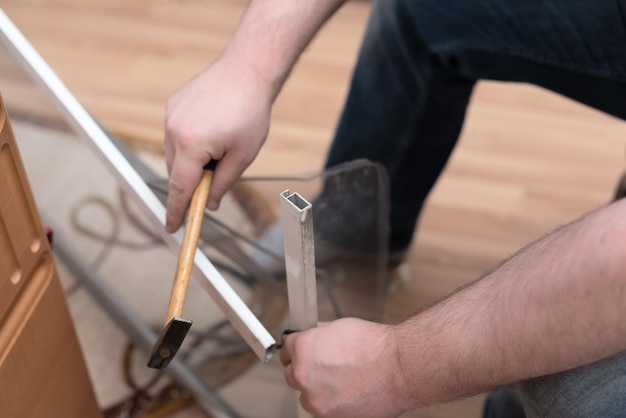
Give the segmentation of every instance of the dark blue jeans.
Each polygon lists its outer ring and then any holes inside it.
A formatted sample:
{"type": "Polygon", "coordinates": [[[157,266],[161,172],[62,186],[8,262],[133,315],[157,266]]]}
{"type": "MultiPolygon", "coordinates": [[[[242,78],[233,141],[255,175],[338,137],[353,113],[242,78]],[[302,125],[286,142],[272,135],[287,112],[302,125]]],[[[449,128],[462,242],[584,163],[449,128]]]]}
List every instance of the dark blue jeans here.
{"type": "Polygon", "coordinates": [[[546,88],[626,120],[626,0],[380,0],[375,2],[355,70],[348,98],[326,164],[327,168],[359,157],[379,162],[387,169],[391,188],[390,253],[405,250],[410,245],[419,214],[425,200],[444,167],[457,141],[475,82],[482,79],[532,83],[546,88]]]}

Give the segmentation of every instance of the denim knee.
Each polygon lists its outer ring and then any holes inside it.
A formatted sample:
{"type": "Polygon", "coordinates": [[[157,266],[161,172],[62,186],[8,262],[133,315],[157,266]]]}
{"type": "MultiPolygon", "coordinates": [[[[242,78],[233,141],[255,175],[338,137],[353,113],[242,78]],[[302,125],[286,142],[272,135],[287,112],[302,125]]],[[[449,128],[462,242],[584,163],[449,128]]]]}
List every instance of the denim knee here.
{"type": "Polygon", "coordinates": [[[564,372],[529,380],[520,384],[521,396],[528,417],[575,418],[601,418],[622,417],[626,415],[626,351],[605,360],[564,372]]]}

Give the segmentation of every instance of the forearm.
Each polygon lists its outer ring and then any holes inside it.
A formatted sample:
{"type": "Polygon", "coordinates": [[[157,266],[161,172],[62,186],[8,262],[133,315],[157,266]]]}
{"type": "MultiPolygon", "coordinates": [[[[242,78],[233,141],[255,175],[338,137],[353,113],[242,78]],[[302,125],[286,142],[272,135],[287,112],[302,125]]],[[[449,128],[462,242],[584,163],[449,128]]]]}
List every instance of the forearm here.
{"type": "Polygon", "coordinates": [[[310,1],[296,0],[253,0],[246,11],[235,33],[231,39],[223,54],[222,58],[236,66],[241,66],[250,71],[270,88],[270,94],[275,98],[300,54],[306,47],[319,29],[334,12],[343,4],[346,0],[314,0],[310,1]]]}
{"type": "Polygon", "coordinates": [[[626,308],[626,200],[601,209],[524,249],[481,280],[451,296],[447,300],[395,327],[400,364],[407,381],[405,387],[416,389],[408,395],[414,406],[445,401],[481,392],[496,386],[569,369],[596,361],[626,349],[626,323],[623,319],[626,308]]]}

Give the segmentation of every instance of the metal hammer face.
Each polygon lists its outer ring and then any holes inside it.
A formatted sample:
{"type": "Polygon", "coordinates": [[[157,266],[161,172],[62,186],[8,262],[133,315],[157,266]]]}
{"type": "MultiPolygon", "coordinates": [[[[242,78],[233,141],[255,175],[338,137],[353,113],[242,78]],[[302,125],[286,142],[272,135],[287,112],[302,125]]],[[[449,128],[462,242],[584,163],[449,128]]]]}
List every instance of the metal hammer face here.
{"type": "Polygon", "coordinates": [[[161,369],[167,366],[173,358],[181,346],[188,331],[192,325],[192,321],[182,318],[174,317],[168,323],[161,333],[152,350],[148,364],[148,368],[161,369]]]}

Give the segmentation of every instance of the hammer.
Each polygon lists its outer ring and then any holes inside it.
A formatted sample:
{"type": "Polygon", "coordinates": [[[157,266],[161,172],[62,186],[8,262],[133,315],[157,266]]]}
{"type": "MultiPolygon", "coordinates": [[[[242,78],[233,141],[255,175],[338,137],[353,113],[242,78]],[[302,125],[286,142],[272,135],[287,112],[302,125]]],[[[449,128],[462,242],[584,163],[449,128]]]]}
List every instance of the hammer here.
{"type": "Polygon", "coordinates": [[[205,166],[201,180],[194,192],[190,205],[183,238],[180,249],[175,278],[173,284],[165,327],[153,347],[147,367],[159,369],[166,367],[173,358],[181,346],[186,335],[192,324],[192,321],[181,317],[199,237],[213,172],[217,160],[213,160],[205,166]]]}

